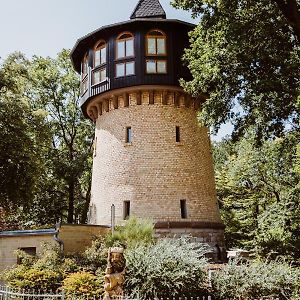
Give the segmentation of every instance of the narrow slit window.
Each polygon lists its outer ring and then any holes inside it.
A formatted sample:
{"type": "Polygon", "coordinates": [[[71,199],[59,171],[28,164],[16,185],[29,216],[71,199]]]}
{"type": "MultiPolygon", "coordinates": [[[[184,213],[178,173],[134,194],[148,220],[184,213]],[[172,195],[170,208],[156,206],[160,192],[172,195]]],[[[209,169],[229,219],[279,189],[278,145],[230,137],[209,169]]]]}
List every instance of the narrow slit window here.
{"type": "Polygon", "coordinates": [[[132,141],[132,128],[131,127],[127,127],[126,130],[126,143],[131,143],[132,141]]]}
{"type": "Polygon", "coordinates": [[[182,219],[186,219],[187,217],[187,208],[186,201],[187,200],[183,199],[181,200],[180,201],[181,217],[182,219]]]}
{"type": "Polygon", "coordinates": [[[180,127],[178,126],[176,126],[176,142],[180,142],[181,141],[180,134],[180,127]]]}
{"type": "Polygon", "coordinates": [[[124,201],[124,220],[128,219],[130,215],[130,201],[124,201]]]}

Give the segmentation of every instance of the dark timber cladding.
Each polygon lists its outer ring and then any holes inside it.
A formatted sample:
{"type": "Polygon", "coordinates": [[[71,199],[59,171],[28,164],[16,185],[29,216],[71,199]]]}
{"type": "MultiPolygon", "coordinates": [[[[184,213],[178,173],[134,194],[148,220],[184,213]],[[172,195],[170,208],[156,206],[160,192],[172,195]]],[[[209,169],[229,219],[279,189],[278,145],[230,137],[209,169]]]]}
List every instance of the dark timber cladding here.
{"type": "Polygon", "coordinates": [[[177,20],[166,19],[166,14],[158,0],[140,0],[131,15],[131,20],[102,27],[95,31],[79,39],[71,52],[71,57],[75,70],[81,74],[81,84],[82,88],[80,104],[83,111],[86,116],[86,107],[92,98],[106,92],[117,89],[142,85],[149,85],[180,86],[179,79],[192,80],[191,75],[187,67],[182,64],[182,57],[185,48],[189,47],[189,43],[188,32],[194,29],[195,25],[190,23],[177,20]],[[124,44],[129,38],[132,42],[129,56],[125,51],[123,56],[119,56],[117,51],[120,44],[119,39],[123,35],[124,44]],[[103,61],[97,58],[101,63],[96,66],[96,49],[100,49],[99,42],[103,44],[104,49],[101,55],[103,61]],[[163,48],[159,48],[158,42],[162,42],[163,38],[163,48]],[[149,47],[149,41],[152,41],[152,48],[149,47]],[[150,72],[149,69],[150,64],[152,68],[150,72]]]}

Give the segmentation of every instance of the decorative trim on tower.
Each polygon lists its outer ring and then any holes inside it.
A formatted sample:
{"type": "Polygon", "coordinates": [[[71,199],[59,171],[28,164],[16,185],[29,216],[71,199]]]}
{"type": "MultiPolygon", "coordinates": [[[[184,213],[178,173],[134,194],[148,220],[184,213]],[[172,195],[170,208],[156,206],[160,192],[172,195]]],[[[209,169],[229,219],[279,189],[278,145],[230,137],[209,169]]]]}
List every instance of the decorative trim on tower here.
{"type": "Polygon", "coordinates": [[[131,15],[130,19],[145,18],[157,18],[166,19],[166,14],[164,10],[159,1],[160,0],[140,0],[131,15]]]}

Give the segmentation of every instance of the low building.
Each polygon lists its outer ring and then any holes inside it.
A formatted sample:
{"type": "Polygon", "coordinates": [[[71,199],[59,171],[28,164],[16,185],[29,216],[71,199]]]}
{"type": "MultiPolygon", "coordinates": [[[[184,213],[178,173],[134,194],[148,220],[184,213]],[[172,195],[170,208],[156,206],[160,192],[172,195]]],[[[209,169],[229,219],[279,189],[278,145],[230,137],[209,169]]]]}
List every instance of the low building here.
{"type": "Polygon", "coordinates": [[[109,226],[83,225],[67,224],[59,227],[59,228],[31,230],[24,230],[4,231],[0,232],[0,272],[6,269],[12,267],[18,263],[17,257],[15,251],[18,250],[22,250],[31,255],[38,255],[41,253],[43,244],[48,243],[46,244],[54,246],[58,245],[64,253],[68,254],[77,252],[81,252],[91,245],[93,239],[97,236],[104,234],[109,230],[109,226]]]}

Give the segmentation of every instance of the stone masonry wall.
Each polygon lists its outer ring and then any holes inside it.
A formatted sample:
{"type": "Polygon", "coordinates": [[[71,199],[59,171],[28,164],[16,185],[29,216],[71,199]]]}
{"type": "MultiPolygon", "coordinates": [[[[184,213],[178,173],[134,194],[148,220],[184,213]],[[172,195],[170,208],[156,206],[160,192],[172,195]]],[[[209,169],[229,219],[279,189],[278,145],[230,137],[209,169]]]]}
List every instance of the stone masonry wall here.
{"type": "Polygon", "coordinates": [[[140,92],[130,91],[126,94],[117,96],[108,95],[104,98],[96,98],[88,109],[96,121],[95,142],[92,183],[92,197],[88,221],[92,224],[110,225],[110,214],[111,204],[116,206],[116,223],[122,223],[124,216],[124,201],[130,201],[130,214],[143,218],[148,217],[158,221],[182,221],[180,209],[180,200],[185,198],[187,205],[187,218],[183,221],[197,221],[221,223],[219,211],[217,206],[215,184],[210,142],[207,129],[198,125],[197,117],[196,104],[184,95],[173,92],[146,90],[140,92]],[[132,128],[132,144],[125,143],[127,126],[132,128]],[[176,126],[180,127],[180,142],[176,142],[176,126]]]}

